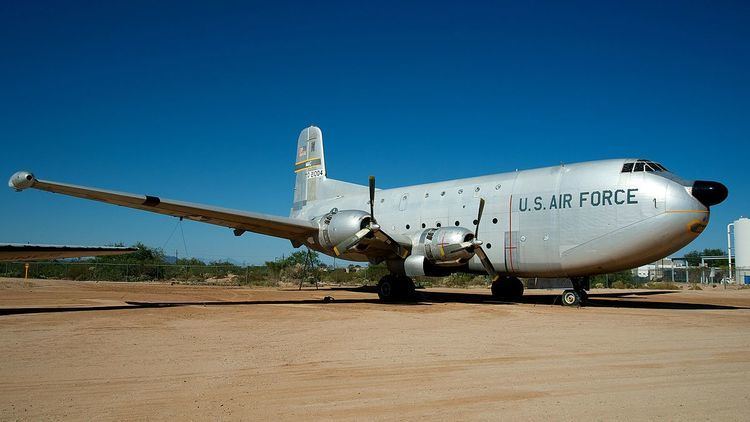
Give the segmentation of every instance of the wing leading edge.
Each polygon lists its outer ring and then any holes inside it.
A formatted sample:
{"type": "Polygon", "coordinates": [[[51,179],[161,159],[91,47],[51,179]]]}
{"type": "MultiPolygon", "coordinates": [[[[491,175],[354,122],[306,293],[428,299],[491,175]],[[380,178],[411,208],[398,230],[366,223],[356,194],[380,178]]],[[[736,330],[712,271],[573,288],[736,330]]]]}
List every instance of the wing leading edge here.
{"type": "Polygon", "coordinates": [[[317,235],[318,226],[309,221],[222,208],[161,198],[156,196],[132,194],[42,180],[37,179],[32,173],[22,171],[13,175],[8,183],[10,187],[19,191],[31,188],[143,210],[231,228],[235,229],[235,234],[240,234],[244,231],[248,231],[291,240],[300,243],[309,236],[317,235]]]}

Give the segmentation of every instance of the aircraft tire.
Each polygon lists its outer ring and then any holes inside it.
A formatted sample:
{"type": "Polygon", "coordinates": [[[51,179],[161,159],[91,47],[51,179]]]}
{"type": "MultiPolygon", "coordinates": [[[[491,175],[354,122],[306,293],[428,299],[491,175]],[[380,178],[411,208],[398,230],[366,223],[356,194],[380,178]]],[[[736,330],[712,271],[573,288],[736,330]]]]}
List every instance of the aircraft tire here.
{"type": "Polygon", "coordinates": [[[378,295],[381,301],[386,302],[391,302],[411,300],[416,296],[415,286],[411,278],[403,276],[386,275],[379,280],[378,287],[378,295]]]}
{"type": "Polygon", "coordinates": [[[562,305],[565,306],[577,307],[581,305],[581,298],[578,293],[574,290],[565,290],[561,296],[562,305]]]}
{"type": "Polygon", "coordinates": [[[416,297],[416,288],[414,283],[412,279],[408,277],[404,277],[402,281],[402,298],[405,300],[414,300],[416,297]]]}
{"type": "Polygon", "coordinates": [[[587,301],[588,299],[588,293],[584,290],[582,290],[577,292],[582,303],[587,301]]]}
{"type": "Polygon", "coordinates": [[[493,283],[491,289],[493,297],[498,298],[496,299],[517,300],[523,296],[524,288],[523,283],[517,277],[502,277],[493,283]]]}
{"type": "Polygon", "coordinates": [[[386,275],[379,280],[377,291],[380,300],[384,302],[392,302],[396,300],[397,295],[397,286],[395,282],[395,277],[390,275],[386,275]]]}

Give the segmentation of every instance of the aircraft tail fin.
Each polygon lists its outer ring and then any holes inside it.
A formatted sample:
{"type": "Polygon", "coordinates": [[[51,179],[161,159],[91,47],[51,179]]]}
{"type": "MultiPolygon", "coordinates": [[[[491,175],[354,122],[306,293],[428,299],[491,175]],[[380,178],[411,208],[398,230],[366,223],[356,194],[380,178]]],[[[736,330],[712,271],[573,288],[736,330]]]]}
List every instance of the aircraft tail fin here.
{"type": "Polygon", "coordinates": [[[314,201],[332,198],[349,194],[367,192],[367,186],[363,186],[335,180],[327,178],[324,152],[322,131],[317,126],[311,126],[302,130],[298,138],[295,154],[295,164],[294,171],[296,175],[293,204],[291,213],[292,217],[297,216],[305,206],[314,201]]]}

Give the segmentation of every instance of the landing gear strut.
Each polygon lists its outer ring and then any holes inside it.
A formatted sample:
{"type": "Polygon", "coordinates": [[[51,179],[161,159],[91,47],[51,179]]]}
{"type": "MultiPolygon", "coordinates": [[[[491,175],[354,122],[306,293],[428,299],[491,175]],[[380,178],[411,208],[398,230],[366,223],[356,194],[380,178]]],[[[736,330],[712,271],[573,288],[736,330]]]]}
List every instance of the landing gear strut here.
{"type": "Polygon", "coordinates": [[[389,274],[381,278],[378,284],[378,295],[380,299],[385,302],[393,302],[410,300],[415,297],[415,286],[411,278],[406,276],[389,274]]]}
{"type": "Polygon", "coordinates": [[[563,292],[561,297],[563,306],[580,306],[588,300],[588,295],[586,291],[590,289],[590,279],[587,277],[572,277],[571,281],[573,288],[572,290],[568,289],[563,292]]]}
{"type": "Polygon", "coordinates": [[[497,280],[493,281],[491,289],[493,297],[497,299],[508,300],[517,300],[522,297],[524,290],[523,284],[517,277],[504,276],[500,276],[497,280]]]}

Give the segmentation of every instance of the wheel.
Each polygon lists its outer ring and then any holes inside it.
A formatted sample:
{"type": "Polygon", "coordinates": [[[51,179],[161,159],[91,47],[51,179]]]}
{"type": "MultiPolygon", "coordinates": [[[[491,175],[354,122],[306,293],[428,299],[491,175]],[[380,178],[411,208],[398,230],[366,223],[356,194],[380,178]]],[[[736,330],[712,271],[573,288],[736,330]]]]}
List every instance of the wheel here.
{"type": "Polygon", "coordinates": [[[577,292],[582,303],[587,301],[588,299],[588,293],[584,290],[582,290],[577,292]]]}
{"type": "Polygon", "coordinates": [[[580,306],[581,302],[581,298],[575,290],[565,290],[562,294],[561,299],[562,297],[562,306],[580,306]]]}
{"type": "Polygon", "coordinates": [[[505,299],[516,300],[522,297],[524,290],[523,284],[517,277],[502,277],[492,283],[491,289],[493,297],[500,299],[505,299]]]}
{"type": "Polygon", "coordinates": [[[392,276],[387,275],[381,278],[378,284],[378,295],[380,300],[386,302],[390,302],[395,300],[396,294],[395,288],[394,281],[392,276]]]}
{"type": "Polygon", "coordinates": [[[520,279],[513,277],[510,286],[510,297],[515,299],[519,299],[523,296],[524,290],[524,286],[520,279]]]}
{"type": "Polygon", "coordinates": [[[404,276],[385,275],[379,282],[378,287],[378,295],[380,299],[385,302],[390,302],[413,299],[416,295],[415,286],[411,278],[404,276]]]}
{"type": "Polygon", "coordinates": [[[403,277],[401,285],[402,291],[402,298],[406,300],[413,300],[416,296],[416,288],[414,283],[412,279],[408,277],[403,277]]]}

